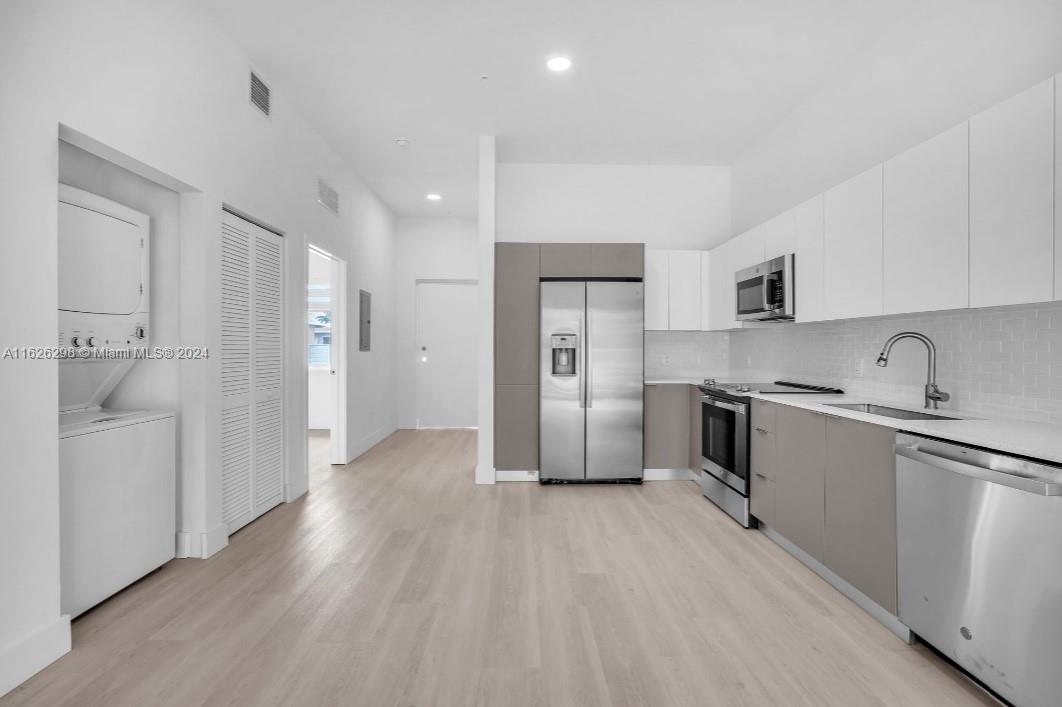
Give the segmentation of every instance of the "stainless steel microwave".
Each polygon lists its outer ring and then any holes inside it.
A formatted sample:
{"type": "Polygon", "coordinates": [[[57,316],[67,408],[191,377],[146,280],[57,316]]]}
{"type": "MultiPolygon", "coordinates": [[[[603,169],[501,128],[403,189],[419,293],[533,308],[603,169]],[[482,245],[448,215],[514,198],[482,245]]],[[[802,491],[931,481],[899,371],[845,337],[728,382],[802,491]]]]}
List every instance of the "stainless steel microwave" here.
{"type": "Polygon", "coordinates": [[[735,275],[736,301],[736,320],[792,320],[795,316],[794,289],[794,254],[787,254],[739,271],[735,275]]]}

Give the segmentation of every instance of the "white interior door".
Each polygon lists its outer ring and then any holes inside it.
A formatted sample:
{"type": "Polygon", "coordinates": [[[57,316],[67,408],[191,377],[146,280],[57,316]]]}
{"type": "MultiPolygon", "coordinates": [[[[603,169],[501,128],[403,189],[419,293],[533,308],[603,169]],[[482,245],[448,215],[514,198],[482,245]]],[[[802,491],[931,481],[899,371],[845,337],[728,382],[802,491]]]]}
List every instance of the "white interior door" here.
{"type": "Polygon", "coordinates": [[[222,513],[230,534],[281,502],[283,493],[283,240],[279,236],[226,212],[222,219],[222,278],[221,307],[222,341],[221,385],[222,389],[222,513]]]}
{"type": "Polygon", "coordinates": [[[477,339],[475,325],[478,307],[477,286],[474,281],[423,281],[416,284],[416,342],[417,370],[415,391],[418,428],[473,427],[477,426],[477,370],[476,361],[477,339]]]}

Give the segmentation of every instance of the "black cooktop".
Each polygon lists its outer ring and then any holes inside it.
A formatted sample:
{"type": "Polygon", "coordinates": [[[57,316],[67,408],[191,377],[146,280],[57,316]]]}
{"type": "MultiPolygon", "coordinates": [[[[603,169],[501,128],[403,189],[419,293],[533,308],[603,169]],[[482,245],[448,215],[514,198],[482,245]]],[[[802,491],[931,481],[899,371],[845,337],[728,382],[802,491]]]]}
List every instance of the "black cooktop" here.
{"type": "Polygon", "coordinates": [[[757,383],[717,382],[713,379],[708,379],[699,387],[705,391],[716,391],[731,394],[760,393],[764,394],[795,393],[841,394],[845,391],[838,388],[797,382],[780,380],[772,383],[757,383]]]}

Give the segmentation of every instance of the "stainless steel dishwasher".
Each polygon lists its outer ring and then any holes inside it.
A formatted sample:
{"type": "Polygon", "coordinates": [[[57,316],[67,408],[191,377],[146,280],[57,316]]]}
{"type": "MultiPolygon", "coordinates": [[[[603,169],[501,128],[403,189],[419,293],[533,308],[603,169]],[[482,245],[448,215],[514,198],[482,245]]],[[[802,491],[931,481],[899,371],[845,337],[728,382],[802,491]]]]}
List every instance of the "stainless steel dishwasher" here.
{"type": "Polygon", "coordinates": [[[899,619],[922,638],[1015,705],[1059,705],[1062,685],[1062,548],[1062,467],[902,433],[896,436],[899,619]]]}

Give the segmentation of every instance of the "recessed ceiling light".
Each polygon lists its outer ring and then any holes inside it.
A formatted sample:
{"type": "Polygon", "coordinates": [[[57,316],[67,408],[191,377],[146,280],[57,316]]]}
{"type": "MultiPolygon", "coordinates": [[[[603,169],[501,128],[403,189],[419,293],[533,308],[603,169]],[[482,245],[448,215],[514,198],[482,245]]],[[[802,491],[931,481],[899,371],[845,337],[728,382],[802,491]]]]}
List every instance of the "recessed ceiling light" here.
{"type": "Polygon", "coordinates": [[[572,65],[571,59],[565,56],[554,56],[549,59],[546,64],[549,69],[555,72],[564,72],[570,69],[572,65]]]}
{"type": "Polygon", "coordinates": [[[402,137],[398,137],[393,141],[400,147],[404,147],[408,146],[411,142],[408,138],[402,137]]]}
{"type": "Polygon", "coordinates": [[[430,193],[426,195],[426,199],[430,201],[438,201],[442,199],[441,195],[436,193],[430,193]]]}

